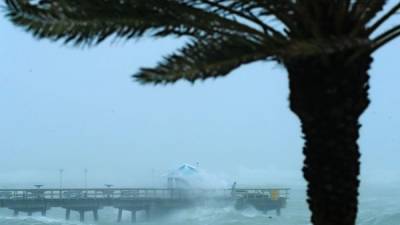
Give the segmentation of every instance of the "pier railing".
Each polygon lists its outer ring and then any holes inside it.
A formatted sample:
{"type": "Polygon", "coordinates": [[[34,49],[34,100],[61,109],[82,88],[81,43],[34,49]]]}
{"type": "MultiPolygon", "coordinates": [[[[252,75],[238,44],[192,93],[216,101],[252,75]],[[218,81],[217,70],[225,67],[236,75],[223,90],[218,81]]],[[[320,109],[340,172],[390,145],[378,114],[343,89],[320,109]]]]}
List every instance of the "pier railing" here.
{"type": "Polygon", "coordinates": [[[288,189],[206,189],[171,189],[149,188],[100,188],[80,189],[73,188],[69,189],[0,189],[0,200],[18,200],[41,199],[47,200],[48,199],[136,199],[140,198],[147,199],[156,199],[197,198],[207,197],[212,198],[221,197],[230,198],[234,197],[247,198],[269,198],[273,199],[284,198],[288,198],[288,189]]]}

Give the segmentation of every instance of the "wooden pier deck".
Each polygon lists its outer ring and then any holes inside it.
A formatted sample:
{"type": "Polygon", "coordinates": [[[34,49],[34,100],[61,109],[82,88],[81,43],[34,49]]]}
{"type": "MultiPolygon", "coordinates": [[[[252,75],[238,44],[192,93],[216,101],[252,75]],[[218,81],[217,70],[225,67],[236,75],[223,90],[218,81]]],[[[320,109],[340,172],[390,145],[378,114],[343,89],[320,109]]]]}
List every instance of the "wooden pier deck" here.
{"type": "Polygon", "coordinates": [[[279,216],[282,208],[285,208],[288,197],[288,189],[221,189],[217,190],[201,189],[169,189],[147,188],[104,188],[82,189],[38,189],[0,189],[0,208],[7,208],[14,211],[14,216],[18,216],[21,213],[25,213],[30,216],[34,213],[40,213],[45,217],[48,210],[55,207],[65,208],[65,218],[69,221],[71,212],[75,212],[79,213],[80,221],[85,221],[85,213],[91,212],[95,221],[99,220],[99,210],[105,207],[113,207],[118,209],[117,221],[121,221],[123,211],[130,211],[132,223],[136,221],[136,213],[139,211],[144,211],[147,219],[167,213],[172,210],[180,209],[203,204],[208,201],[211,201],[223,204],[233,204],[239,210],[251,206],[266,213],[274,209],[279,216]]]}

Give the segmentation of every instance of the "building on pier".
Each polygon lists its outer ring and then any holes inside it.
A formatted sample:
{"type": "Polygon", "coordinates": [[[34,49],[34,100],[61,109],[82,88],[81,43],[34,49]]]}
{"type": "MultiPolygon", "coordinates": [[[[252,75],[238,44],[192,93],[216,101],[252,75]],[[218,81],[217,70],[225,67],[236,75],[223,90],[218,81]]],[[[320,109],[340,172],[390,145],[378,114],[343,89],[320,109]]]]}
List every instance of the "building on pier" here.
{"type": "Polygon", "coordinates": [[[196,188],[203,182],[202,177],[198,168],[188,164],[183,164],[183,165],[168,174],[167,179],[167,187],[170,188],[185,188],[183,189],[192,188],[196,188]]]}
{"type": "Polygon", "coordinates": [[[231,184],[226,182],[218,176],[211,174],[199,167],[199,165],[194,166],[189,164],[184,164],[179,167],[166,175],[167,179],[167,188],[171,188],[194,189],[220,189],[229,188],[231,184]]]}

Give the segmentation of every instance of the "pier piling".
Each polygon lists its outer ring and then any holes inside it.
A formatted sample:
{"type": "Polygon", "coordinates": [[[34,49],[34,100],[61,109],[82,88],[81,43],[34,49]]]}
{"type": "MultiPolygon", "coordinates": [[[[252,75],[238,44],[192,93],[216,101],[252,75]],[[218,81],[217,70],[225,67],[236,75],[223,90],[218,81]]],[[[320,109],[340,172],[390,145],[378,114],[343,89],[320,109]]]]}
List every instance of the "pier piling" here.
{"type": "Polygon", "coordinates": [[[122,221],[122,208],[119,208],[118,211],[118,216],[117,221],[120,222],[122,221]]]}
{"type": "Polygon", "coordinates": [[[70,209],[66,209],[66,218],[65,216],[66,220],[70,220],[70,214],[71,210],[70,209]]]}
{"type": "Polygon", "coordinates": [[[277,216],[281,216],[281,209],[279,208],[277,208],[276,211],[277,216]]]}
{"type": "Polygon", "coordinates": [[[96,221],[97,223],[98,219],[98,210],[96,209],[93,210],[93,215],[94,221],[96,221]]]}
{"type": "Polygon", "coordinates": [[[79,212],[80,222],[84,222],[85,218],[85,211],[84,210],[80,210],[79,212]]]}
{"type": "Polygon", "coordinates": [[[131,213],[131,222],[134,223],[135,223],[137,219],[136,216],[136,210],[132,210],[131,213]]]}
{"type": "Polygon", "coordinates": [[[151,218],[150,209],[148,206],[145,210],[146,221],[150,221],[151,218]]]}

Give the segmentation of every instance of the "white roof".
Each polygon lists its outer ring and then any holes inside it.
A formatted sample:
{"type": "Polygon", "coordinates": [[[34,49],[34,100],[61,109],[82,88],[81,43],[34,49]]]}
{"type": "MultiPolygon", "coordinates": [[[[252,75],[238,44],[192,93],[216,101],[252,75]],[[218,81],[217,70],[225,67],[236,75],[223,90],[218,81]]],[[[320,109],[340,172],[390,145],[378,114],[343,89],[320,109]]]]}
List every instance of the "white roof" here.
{"type": "Polygon", "coordinates": [[[195,167],[189,164],[184,164],[177,169],[173,171],[168,174],[168,177],[185,177],[189,176],[198,175],[199,173],[198,169],[195,167]]]}

